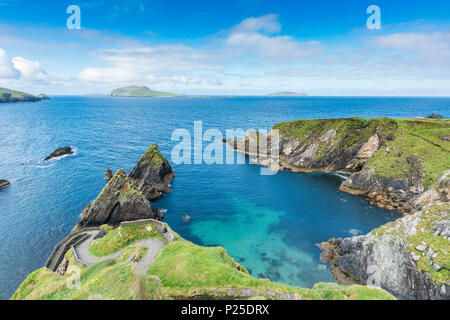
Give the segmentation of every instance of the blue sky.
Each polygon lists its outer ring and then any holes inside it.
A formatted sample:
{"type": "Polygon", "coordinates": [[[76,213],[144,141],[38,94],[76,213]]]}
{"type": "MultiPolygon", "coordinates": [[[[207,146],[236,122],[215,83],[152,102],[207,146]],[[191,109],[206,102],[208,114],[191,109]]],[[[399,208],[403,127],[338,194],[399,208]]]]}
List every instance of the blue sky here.
{"type": "Polygon", "coordinates": [[[413,1],[347,1],[258,1],[254,0],[204,1],[137,0],[51,1],[0,0],[0,85],[35,93],[70,94],[105,93],[116,87],[133,84],[144,85],[157,89],[189,94],[263,94],[282,90],[307,92],[312,95],[427,95],[450,96],[450,0],[413,1]],[[374,4],[381,8],[382,30],[370,30],[366,27],[367,7],[374,4]],[[73,3],[81,8],[81,30],[68,30],[66,8],[73,3]]]}

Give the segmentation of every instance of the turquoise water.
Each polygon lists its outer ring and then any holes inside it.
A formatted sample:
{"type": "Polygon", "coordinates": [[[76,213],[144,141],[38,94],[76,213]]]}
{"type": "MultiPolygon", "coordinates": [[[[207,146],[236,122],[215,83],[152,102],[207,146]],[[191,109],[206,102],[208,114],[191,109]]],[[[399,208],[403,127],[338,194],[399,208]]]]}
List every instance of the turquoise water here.
{"type": "MultiPolygon", "coordinates": [[[[56,97],[51,100],[25,104],[0,104],[0,177],[12,181],[11,186],[0,190],[0,298],[7,299],[30,272],[44,264],[54,245],[67,235],[77,222],[84,207],[95,198],[105,184],[104,171],[109,167],[115,170],[122,168],[129,172],[142,154],[152,142],[157,142],[162,152],[170,159],[171,150],[178,143],[170,141],[173,129],[184,128],[192,132],[194,121],[202,120],[204,128],[232,129],[241,128],[268,129],[277,122],[305,118],[329,118],[355,116],[370,117],[380,116],[413,117],[436,113],[449,117],[450,99],[400,98],[212,98],[204,99],[184,98],[168,99],[85,97],[56,97]],[[39,161],[56,149],[67,144],[76,149],[75,155],[46,163],[39,161]]],[[[317,243],[333,237],[344,237],[366,232],[399,216],[388,211],[368,206],[367,200],[340,192],[338,188],[341,178],[331,174],[308,174],[281,172],[273,176],[261,176],[257,165],[203,165],[173,165],[176,177],[172,185],[173,190],[153,205],[166,210],[166,220],[176,232],[198,244],[224,246],[230,255],[250,269],[253,275],[293,285],[309,287],[320,281],[333,281],[329,268],[320,262],[317,243]],[[186,223],[181,219],[186,213],[193,219],[186,223]]]]}

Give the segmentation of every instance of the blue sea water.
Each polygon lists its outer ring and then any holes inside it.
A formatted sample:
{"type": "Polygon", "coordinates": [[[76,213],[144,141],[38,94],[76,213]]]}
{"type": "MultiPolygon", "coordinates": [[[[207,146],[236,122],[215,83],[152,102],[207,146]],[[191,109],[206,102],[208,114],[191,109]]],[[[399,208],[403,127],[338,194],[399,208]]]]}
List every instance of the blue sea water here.
{"type": "MultiPolygon", "coordinates": [[[[241,128],[270,129],[276,122],[298,119],[347,117],[353,116],[370,117],[386,116],[397,117],[420,117],[434,112],[450,117],[450,98],[271,98],[249,97],[227,98],[157,98],[55,97],[51,100],[34,103],[0,104],[0,178],[6,178],[13,183],[0,191],[0,298],[8,299],[27,275],[44,264],[54,245],[67,235],[77,222],[84,207],[95,198],[105,184],[104,171],[108,168],[130,171],[141,155],[153,142],[157,142],[162,152],[171,160],[171,150],[179,142],[170,140],[174,129],[184,128],[192,132],[194,121],[203,120],[203,129],[214,128],[221,130],[241,128]],[[44,163],[40,160],[61,146],[74,146],[75,155],[44,163]]],[[[321,281],[333,281],[329,268],[319,260],[320,251],[316,244],[333,237],[343,237],[366,233],[373,228],[400,217],[394,213],[378,208],[370,207],[365,199],[340,192],[338,188],[341,178],[333,174],[281,172],[272,176],[262,176],[257,165],[182,165],[173,165],[176,176],[171,191],[153,205],[167,210],[165,221],[183,237],[201,245],[225,247],[230,255],[247,267],[255,277],[266,277],[286,284],[310,287],[321,281]],[[181,217],[187,213],[191,218],[191,222],[184,222],[181,217]]]]}

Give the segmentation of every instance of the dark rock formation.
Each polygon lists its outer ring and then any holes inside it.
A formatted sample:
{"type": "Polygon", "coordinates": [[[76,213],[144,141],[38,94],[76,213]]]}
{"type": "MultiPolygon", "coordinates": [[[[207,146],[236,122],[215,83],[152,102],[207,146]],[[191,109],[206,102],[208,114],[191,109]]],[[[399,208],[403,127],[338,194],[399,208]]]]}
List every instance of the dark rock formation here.
{"type": "Polygon", "coordinates": [[[443,119],[443,116],[439,114],[434,114],[434,113],[429,115],[425,118],[432,119],[443,119]]]}
{"type": "Polygon", "coordinates": [[[109,181],[113,176],[112,170],[109,167],[105,172],[105,180],[109,181]]]}
{"type": "Polygon", "coordinates": [[[72,148],[70,147],[62,147],[64,148],[60,148],[51,153],[48,157],[47,157],[42,161],[48,161],[54,158],[55,158],[70,154],[73,154],[72,148]]]}
{"type": "Polygon", "coordinates": [[[100,226],[104,224],[116,225],[124,221],[128,221],[153,218],[154,219],[163,219],[163,213],[151,207],[150,202],[144,197],[142,193],[137,190],[135,185],[126,175],[125,171],[122,169],[117,171],[96,199],[84,209],[81,220],[77,225],[74,230],[80,229],[84,227],[100,226]]]}
{"type": "Polygon", "coordinates": [[[169,186],[170,183],[174,177],[174,173],[170,165],[158,149],[158,145],[153,144],[140,159],[129,175],[129,177],[136,186],[139,191],[150,201],[157,199],[165,192],[170,191],[169,186]]]}
{"type": "Polygon", "coordinates": [[[422,210],[376,229],[366,235],[343,239],[332,239],[321,244],[322,253],[321,260],[332,263],[332,274],[340,284],[367,284],[381,287],[400,299],[450,299],[450,287],[448,281],[450,266],[447,256],[448,244],[450,233],[450,205],[448,199],[448,195],[450,183],[450,171],[447,171],[434,186],[413,200],[422,206],[422,210]]]}
{"type": "Polygon", "coordinates": [[[4,179],[0,179],[0,188],[2,188],[7,186],[11,183],[9,181],[4,179]]]}

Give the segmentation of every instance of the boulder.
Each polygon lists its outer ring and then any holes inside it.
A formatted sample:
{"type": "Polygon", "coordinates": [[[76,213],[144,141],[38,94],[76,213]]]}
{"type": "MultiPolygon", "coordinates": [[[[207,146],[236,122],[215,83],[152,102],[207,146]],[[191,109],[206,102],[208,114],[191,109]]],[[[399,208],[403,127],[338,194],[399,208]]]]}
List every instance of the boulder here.
{"type": "Polygon", "coordinates": [[[2,188],[7,186],[11,183],[9,181],[4,179],[0,179],[0,188],[2,188]]]}
{"type": "Polygon", "coordinates": [[[136,186],[139,191],[150,201],[157,199],[165,192],[170,191],[169,185],[174,177],[174,173],[169,163],[161,153],[158,148],[157,144],[153,144],[142,156],[136,165],[130,173],[129,177],[136,186]]]}
{"type": "Polygon", "coordinates": [[[64,148],[60,148],[51,153],[48,157],[47,157],[42,161],[48,161],[54,158],[60,157],[66,155],[73,154],[72,148],[70,147],[62,147],[64,148]]]}
{"type": "Polygon", "coordinates": [[[100,226],[104,224],[117,225],[124,221],[129,221],[143,219],[157,219],[159,220],[163,218],[163,212],[151,207],[150,203],[127,176],[124,170],[120,169],[114,175],[95,200],[84,209],[81,220],[74,229],[75,231],[85,227],[89,227],[100,226]]]}
{"type": "Polygon", "coordinates": [[[113,176],[112,170],[109,167],[105,172],[105,180],[109,181],[113,176]]]}
{"type": "Polygon", "coordinates": [[[425,118],[432,119],[443,119],[443,116],[439,114],[434,114],[434,113],[429,115],[425,118]]]}

